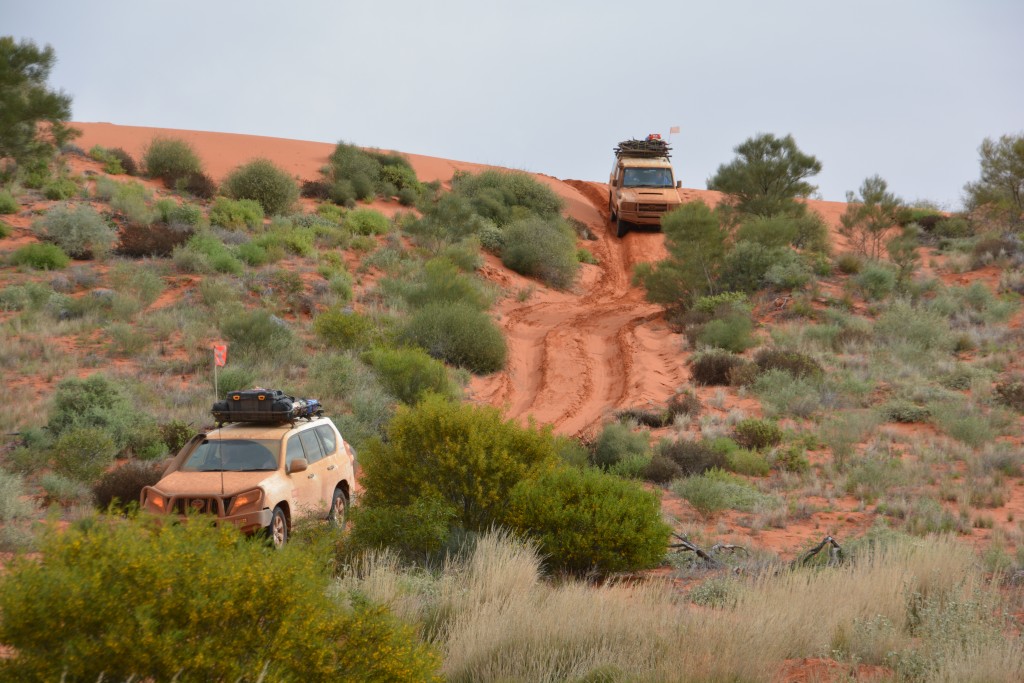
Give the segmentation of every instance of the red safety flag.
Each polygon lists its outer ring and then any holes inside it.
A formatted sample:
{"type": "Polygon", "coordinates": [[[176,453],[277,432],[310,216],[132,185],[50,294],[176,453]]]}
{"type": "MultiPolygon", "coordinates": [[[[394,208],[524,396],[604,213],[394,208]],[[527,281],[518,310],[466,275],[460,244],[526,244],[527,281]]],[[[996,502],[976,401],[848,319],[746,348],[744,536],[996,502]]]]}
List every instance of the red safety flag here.
{"type": "Polygon", "coordinates": [[[670,129],[670,134],[679,134],[680,132],[680,127],[678,126],[672,126],[670,129]]]}
{"type": "Polygon", "coordinates": [[[219,367],[224,367],[226,364],[227,344],[214,344],[213,349],[215,365],[219,367]]]}

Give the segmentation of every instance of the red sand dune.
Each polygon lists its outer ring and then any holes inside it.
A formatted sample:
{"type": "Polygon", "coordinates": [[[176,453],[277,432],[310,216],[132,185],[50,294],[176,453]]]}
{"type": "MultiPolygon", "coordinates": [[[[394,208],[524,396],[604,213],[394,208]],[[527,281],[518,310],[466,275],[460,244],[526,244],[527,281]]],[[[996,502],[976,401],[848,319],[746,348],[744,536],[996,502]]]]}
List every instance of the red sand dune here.
{"type": "MultiPolygon", "coordinates": [[[[492,257],[483,274],[506,289],[496,311],[509,343],[509,360],[505,371],[471,381],[473,399],[502,407],[509,417],[553,425],[559,433],[582,434],[591,432],[615,410],[627,407],[661,404],[689,379],[680,336],[671,332],[660,318],[659,307],[649,304],[630,280],[633,264],[661,259],[666,254],[661,233],[637,231],[620,240],[609,232],[606,185],[602,182],[567,180],[535,175],[565,200],[567,213],[588,226],[598,239],[584,244],[600,261],[599,266],[587,266],[573,292],[557,292],[507,271],[492,257]]],[[[74,124],[84,132],[79,146],[121,147],[138,158],[154,136],[176,137],[188,141],[202,158],[207,172],[219,181],[236,166],[261,156],[303,179],[316,179],[335,144],[233,134],[87,123],[74,124]]],[[[455,170],[480,171],[487,166],[418,155],[406,155],[422,181],[449,181],[455,170]]],[[[811,201],[811,205],[834,227],[844,203],[811,201]]],[[[687,197],[717,204],[719,193],[701,190],[685,190],[687,197]]],[[[381,208],[396,210],[394,203],[381,208]]]]}

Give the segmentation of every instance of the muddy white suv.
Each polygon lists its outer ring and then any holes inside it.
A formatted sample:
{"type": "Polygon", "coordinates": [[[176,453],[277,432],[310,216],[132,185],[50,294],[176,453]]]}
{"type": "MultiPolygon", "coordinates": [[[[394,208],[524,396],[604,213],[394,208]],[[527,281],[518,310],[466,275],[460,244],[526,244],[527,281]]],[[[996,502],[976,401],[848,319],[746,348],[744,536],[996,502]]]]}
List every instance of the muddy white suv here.
{"type": "Polygon", "coordinates": [[[235,423],[195,436],[171,462],[160,481],[141,492],[141,507],[153,513],[170,515],[207,514],[216,516],[220,522],[234,524],[247,534],[266,530],[275,547],[283,545],[288,539],[293,521],[304,516],[323,516],[343,526],[355,486],[355,454],[329,418],[319,417],[312,420],[274,424],[235,423]]]}

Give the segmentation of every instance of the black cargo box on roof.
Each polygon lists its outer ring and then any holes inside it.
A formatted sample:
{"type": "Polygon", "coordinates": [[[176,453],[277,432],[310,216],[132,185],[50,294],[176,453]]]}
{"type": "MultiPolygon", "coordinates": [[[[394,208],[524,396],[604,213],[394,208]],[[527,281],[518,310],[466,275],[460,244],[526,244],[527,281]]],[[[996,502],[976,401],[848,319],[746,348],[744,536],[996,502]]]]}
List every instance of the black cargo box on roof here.
{"type": "Polygon", "coordinates": [[[276,423],[291,422],[301,418],[311,419],[322,414],[322,407],[317,399],[296,399],[279,390],[254,389],[229,392],[224,400],[215,402],[211,412],[219,424],[234,422],[276,423]]]}

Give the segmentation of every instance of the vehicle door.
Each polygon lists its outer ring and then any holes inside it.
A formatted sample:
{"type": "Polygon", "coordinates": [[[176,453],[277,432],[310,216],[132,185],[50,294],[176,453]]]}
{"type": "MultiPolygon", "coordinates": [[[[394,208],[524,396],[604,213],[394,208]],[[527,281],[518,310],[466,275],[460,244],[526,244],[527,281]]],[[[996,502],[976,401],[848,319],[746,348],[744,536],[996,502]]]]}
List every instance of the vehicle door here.
{"type": "Polygon", "coordinates": [[[300,439],[300,434],[294,434],[288,438],[286,449],[285,471],[291,486],[291,494],[293,517],[309,515],[316,511],[320,505],[321,492],[320,479],[317,474],[308,463],[307,457],[300,439]],[[293,462],[300,459],[306,461],[308,467],[303,471],[291,472],[293,462]]]}
{"type": "Polygon", "coordinates": [[[318,512],[322,509],[325,513],[330,504],[333,493],[332,472],[326,469],[330,463],[326,462],[323,449],[320,441],[313,429],[306,429],[298,434],[309,464],[309,472],[314,473],[314,478],[317,483],[317,497],[318,512]]]}
{"type": "Polygon", "coordinates": [[[321,424],[315,428],[325,452],[325,475],[330,482],[330,491],[333,496],[333,490],[343,479],[349,481],[350,485],[354,480],[351,465],[351,461],[343,441],[333,427],[328,424],[321,424]]]}

